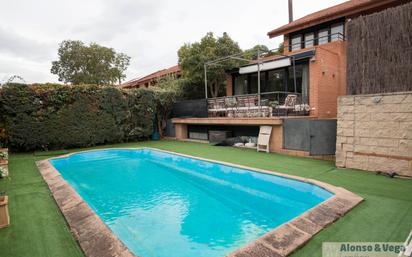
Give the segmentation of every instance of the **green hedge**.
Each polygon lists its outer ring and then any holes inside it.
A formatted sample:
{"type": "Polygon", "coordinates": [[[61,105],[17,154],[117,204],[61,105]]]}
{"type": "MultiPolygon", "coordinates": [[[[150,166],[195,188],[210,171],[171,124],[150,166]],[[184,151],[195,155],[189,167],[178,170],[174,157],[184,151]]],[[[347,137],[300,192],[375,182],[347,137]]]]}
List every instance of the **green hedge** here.
{"type": "Polygon", "coordinates": [[[113,87],[103,87],[86,85],[76,86],[48,85],[34,85],[30,86],[19,84],[10,84],[2,88],[0,92],[0,123],[4,123],[5,133],[5,144],[14,151],[27,151],[41,149],[57,149],[73,147],[86,147],[101,144],[122,142],[149,138],[152,133],[155,109],[154,92],[142,89],[124,91],[113,87]]]}

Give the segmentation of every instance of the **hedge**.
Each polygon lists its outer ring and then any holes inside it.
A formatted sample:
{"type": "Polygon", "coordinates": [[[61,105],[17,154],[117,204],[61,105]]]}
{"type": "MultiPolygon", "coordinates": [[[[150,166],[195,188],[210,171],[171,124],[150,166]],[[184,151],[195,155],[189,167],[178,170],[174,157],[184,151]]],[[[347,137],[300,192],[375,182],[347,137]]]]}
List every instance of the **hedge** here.
{"type": "Polygon", "coordinates": [[[58,149],[74,147],[86,147],[108,143],[115,143],[149,138],[153,132],[155,108],[154,94],[150,91],[142,89],[129,90],[125,91],[114,87],[102,87],[90,85],[73,86],[53,85],[34,85],[10,84],[0,89],[0,126],[2,122],[5,130],[4,144],[13,151],[21,151],[58,149]]]}

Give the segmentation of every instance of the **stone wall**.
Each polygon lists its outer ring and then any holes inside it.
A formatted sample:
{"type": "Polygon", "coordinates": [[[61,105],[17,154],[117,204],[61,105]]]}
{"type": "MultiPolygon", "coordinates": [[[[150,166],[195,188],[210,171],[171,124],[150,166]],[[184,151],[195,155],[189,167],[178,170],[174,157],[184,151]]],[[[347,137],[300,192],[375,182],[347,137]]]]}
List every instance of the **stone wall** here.
{"type": "Polygon", "coordinates": [[[401,175],[412,176],[412,92],[404,92],[402,93],[394,93],[363,95],[340,96],[338,100],[337,146],[336,147],[336,166],[341,167],[353,168],[378,172],[379,171],[389,173],[395,172],[401,175]]]}

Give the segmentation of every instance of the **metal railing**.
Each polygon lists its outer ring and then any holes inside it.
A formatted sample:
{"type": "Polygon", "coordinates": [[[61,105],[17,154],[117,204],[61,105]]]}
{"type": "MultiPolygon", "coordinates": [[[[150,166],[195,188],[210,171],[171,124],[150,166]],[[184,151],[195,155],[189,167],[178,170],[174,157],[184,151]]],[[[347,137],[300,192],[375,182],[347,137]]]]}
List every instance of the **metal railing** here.
{"type": "Polygon", "coordinates": [[[284,48],[285,47],[290,52],[298,50],[325,44],[337,41],[345,41],[345,36],[341,33],[331,33],[329,34],[324,36],[318,37],[312,39],[304,40],[304,39],[296,43],[292,44],[285,44],[284,48]],[[326,38],[327,42],[320,44],[319,45],[319,41],[326,38]],[[299,46],[299,49],[294,49],[293,50],[294,46],[299,46]],[[307,47],[307,43],[311,43],[311,45],[307,47]]]}
{"type": "Polygon", "coordinates": [[[265,92],[260,94],[251,94],[228,96],[208,99],[208,117],[269,117],[292,116],[304,116],[309,115],[310,107],[301,93],[281,91],[275,91],[273,92],[265,92]],[[259,98],[260,100],[260,106],[259,103],[259,98]]]}

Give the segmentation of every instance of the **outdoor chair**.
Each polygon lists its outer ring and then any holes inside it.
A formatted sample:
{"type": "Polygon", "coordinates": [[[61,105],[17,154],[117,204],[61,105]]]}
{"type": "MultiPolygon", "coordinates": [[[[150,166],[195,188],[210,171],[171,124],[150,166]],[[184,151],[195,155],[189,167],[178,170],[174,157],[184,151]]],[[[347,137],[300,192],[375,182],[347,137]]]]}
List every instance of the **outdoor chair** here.
{"type": "Polygon", "coordinates": [[[217,109],[215,108],[216,106],[215,101],[216,103],[215,99],[209,99],[207,100],[208,106],[208,112],[209,116],[214,117],[218,116],[217,115],[217,109]]]}
{"type": "Polygon", "coordinates": [[[246,105],[246,101],[247,97],[243,96],[237,96],[237,115],[235,116],[242,118],[247,116],[247,111],[248,107],[246,105]]]}
{"type": "Polygon", "coordinates": [[[281,111],[285,113],[286,115],[290,112],[288,111],[294,111],[298,96],[295,94],[290,94],[286,96],[284,104],[277,107],[276,108],[279,114],[280,110],[281,111]]]}
{"type": "Polygon", "coordinates": [[[214,117],[220,117],[221,115],[226,113],[225,105],[224,103],[224,99],[220,98],[214,98],[208,100],[208,104],[209,108],[208,112],[214,117]]]}
{"type": "Polygon", "coordinates": [[[269,153],[270,147],[270,139],[272,130],[272,126],[260,126],[259,137],[258,136],[257,147],[257,151],[265,151],[268,153],[269,153]]]}
{"type": "Polygon", "coordinates": [[[245,100],[245,105],[247,108],[246,112],[247,116],[248,117],[252,117],[256,116],[257,105],[256,107],[257,96],[253,95],[251,96],[247,96],[245,100]]]}
{"type": "Polygon", "coordinates": [[[237,105],[238,103],[236,97],[225,97],[224,100],[225,108],[226,112],[226,116],[229,117],[235,117],[237,114],[237,105]]]}
{"type": "Polygon", "coordinates": [[[261,103],[260,116],[263,117],[269,117],[270,115],[270,109],[271,111],[269,104],[269,100],[267,99],[261,99],[261,103]]]}

